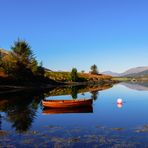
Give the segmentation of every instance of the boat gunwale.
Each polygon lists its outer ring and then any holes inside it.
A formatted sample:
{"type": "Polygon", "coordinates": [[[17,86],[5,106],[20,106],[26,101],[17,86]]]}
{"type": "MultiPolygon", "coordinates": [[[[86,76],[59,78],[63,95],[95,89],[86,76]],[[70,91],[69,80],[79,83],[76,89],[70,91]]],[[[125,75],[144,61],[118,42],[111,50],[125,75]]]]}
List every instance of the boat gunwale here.
{"type": "Polygon", "coordinates": [[[46,103],[51,102],[57,102],[55,103],[62,102],[73,102],[71,103],[76,102],[83,102],[92,101],[94,99],[80,99],[76,100],[43,100],[41,101],[46,103]]]}

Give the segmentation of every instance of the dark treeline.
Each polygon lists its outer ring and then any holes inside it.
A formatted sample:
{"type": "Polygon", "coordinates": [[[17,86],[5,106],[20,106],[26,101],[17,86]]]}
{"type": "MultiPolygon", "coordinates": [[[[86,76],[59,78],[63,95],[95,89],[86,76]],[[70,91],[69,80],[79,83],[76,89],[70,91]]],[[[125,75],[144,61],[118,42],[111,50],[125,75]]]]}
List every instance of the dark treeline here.
{"type": "MultiPolygon", "coordinates": [[[[47,91],[51,91],[49,90],[44,91],[40,90],[36,91],[37,90],[32,91],[34,90],[29,91],[28,90],[20,92],[14,94],[10,94],[0,95],[0,110],[1,112],[5,112],[5,116],[3,118],[9,122],[11,123],[12,128],[14,128],[16,132],[21,133],[28,131],[30,129],[33,122],[36,116],[36,114],[37,110],[40,105],[42,99],[44,99],[44,93],[47,91]]],[[[0,124],[0,128],[1,130],[1,126],[0,124]]]]}

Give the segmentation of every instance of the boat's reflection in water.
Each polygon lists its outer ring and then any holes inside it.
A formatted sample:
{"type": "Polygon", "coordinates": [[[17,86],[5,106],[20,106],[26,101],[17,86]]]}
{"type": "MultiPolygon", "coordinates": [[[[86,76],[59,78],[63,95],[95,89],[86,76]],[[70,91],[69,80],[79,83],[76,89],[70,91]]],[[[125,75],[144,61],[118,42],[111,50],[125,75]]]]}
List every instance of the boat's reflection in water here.
{"type": "Polygon", "coordinates": [[[77,107],[71,108],[44,108],[42,113],[45,114],[59,114],[74,113],[93,113],[93,109],[92,105],[84,107],[79,107],[75,108],[77,107]]]}

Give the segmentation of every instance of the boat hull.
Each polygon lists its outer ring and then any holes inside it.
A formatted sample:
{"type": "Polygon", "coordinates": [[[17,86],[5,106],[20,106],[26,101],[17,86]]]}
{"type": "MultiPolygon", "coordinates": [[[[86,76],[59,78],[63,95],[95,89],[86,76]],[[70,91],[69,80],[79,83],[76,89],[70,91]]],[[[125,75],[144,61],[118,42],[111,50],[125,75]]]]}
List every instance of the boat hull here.
{"type": "Polygon", "coordinates": [[[81,107],[88,106],[92,105],[92,99],[87,99],[89,100],[47,100],[49,101],[46,100],[42,101],[42,103],[44,107],[53,108],[68,108],[81,107]]]}

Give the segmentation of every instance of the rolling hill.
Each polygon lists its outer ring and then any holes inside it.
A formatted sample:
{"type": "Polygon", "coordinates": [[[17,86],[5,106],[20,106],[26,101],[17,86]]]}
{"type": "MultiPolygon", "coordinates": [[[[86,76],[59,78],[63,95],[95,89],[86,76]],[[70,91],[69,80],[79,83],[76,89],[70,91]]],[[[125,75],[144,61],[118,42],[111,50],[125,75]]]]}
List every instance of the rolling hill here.
{"type": "Polygon", "coordinates": [[[148,66],[144,66],[142,67],[138,67],[132,68],[122,73],[117,73],[110,71],[103,72],[103,74],[107,74],[115,77],[140,77],[147,76],[148,74],[148,66]]]}
{"type": "Polygon", "coordinates": [[[148,70],[143,71],[138,73],[135,73],[124,75],[124,77],[148,77],[148,70]]]}

